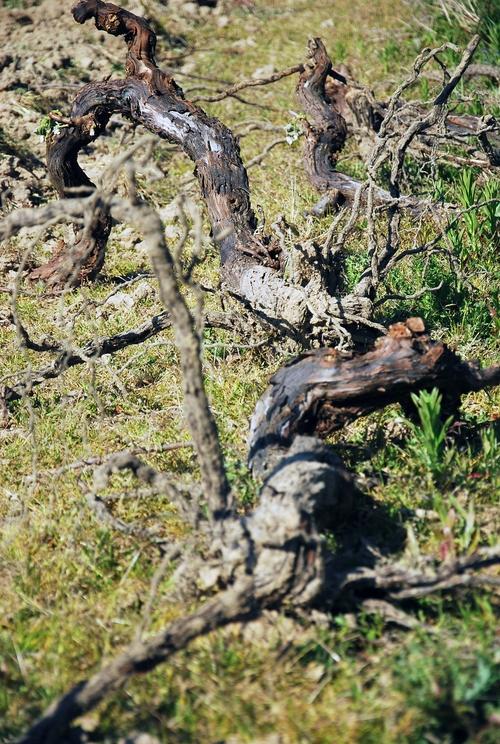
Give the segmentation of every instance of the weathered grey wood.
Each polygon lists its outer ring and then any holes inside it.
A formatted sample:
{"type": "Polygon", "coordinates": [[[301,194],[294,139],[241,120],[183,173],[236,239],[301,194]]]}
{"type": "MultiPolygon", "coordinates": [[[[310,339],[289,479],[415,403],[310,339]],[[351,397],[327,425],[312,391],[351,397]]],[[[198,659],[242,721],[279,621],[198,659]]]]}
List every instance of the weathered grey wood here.
{"type": "MultiPolygon", "coordinates": [[[[466,584],[473,570],[499,560],[498,553],[469,557],[444,570],[409,575],[402,570],[368,571],[358,568],[340,577],[326,576],[326,548],[321,532],[330,528],[354,500],[353,478],[322,438],[352,420],[391,403],[409,404],[410,393],[435,386],[444,392],[446,407],[456,407],[462,393],[500,383],[500,366],[484,370],[462,360],[442,343],[431,341],[418,317],[394,325],[373,349],[363,354],[345,355],[329,347],[305,354],[277,372],[255,409],[250,427],[249,460],[254,474],[264,480],[256,508],[247,516],[233,510],[217,432],[203,386],[199,339],[180,289],[159,217],[144,205],[128,204],[131,216],[142,224],[160,286],[160,296],[171,319],[181,359],[187,419],[200,464],[202,479],[211,511],[210,540],[201,557],[189,556],[184,570],[196,572],[205,589],[219,592],[192,615],[179,619],[145,642],[133,642],[125,651],[53,704],[22,740],[23,744],[47,744],[64,740],[72,721],[101,702],[106,695],[122,687],[131,675],[151,670],[197,637],[228,623],[247,619],[264,608],[309,606],[326,590],[339,592],[348,584],[364,583],[406,597],[466,584]]],[[[70,145],[84,135],[92,137],[102,112],[119,111],[182,147],[194,162],[220,252],[225,283],[246,299],[297,331],[315,331],[313,317],[329,316],[342,318],[370,312],[370,302],[353,296],[340,300],[325,293],[321,283],[311,281],[307,287],[292,287],[281,278],[271,247],[254,235],[255,221],[245,186],[246,175],[232,133],[186,100],[173,80],[159,71],[154,61],[154,35],[141,18],[99,0],[81,0],[73,11],[79,23],[93,17],[98,27],[126,37],[129,47],[126,80],[89,85],[77,96],[70,126],[86,130],[58,135],[52,144],[52,178],[64,194],[71,179],[85,179],[75,168],[76,156],[70,145]]],[[[340,114],[333,112],[324,96],[324,83],[332,65],[316,40],[320,54],[302,81],[305,103],[326,126],[311,135],[311,148],[327,175],[335,166],[331,156],[342,147],[345,134],[340,114]]]]}

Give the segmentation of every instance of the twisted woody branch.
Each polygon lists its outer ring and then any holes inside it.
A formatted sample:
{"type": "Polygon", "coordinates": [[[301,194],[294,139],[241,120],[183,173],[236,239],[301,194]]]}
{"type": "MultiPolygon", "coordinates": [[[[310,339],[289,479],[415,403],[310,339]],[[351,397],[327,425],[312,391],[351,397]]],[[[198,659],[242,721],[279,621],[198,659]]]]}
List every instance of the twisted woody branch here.
{"type": "MultiPolygon", "coordinates": [[[[184,98],[183,92],[171,76],[158,69],[154,56],[156,36],[143,19],[112,4],[94,0],[81,0],[73,8],[73,17],[81,24],[93,18],[97,27],[111,34],[124,36],[128,48],[125,79],[92,83],[84,87],[76,97],[68,120],[47,138],[47,159],[50,178],[60,196],[78,196],[94,187],[77,162],[78,152],[103,132],[111,114],[120,113],[182,148],[195,165],[195,171],[207,209],[213,236],[220,250],[222,280],[226,288],[285,333],[303,342],[313,337],[332,339],[338,336],[339,323],[370,325],[373,310],[372,299],[358,294],[336,296],[326,282],[316,275],[292,283],[284,278],[284,256],[279,241],[256,231],[257,223],[250,201],[248,176],[241,159],[238,143],[230,129],[184,98]]],[[[345,105],[341,105],[340,96],[330,95],[329,80],[346,81],[333,68],[322,42],[315,38],[309,45],[309,58],[301,68],[297,94],[312,123],[306,123],[305,167],[312,182],[325,196],[327,203],[352,201],[363,190],[359,182],[335,170],[336,158],[343,147],[347,132],[345,105]]],[[[93,278],[102,266],[111,225],[108,205],[97,200],[92,214],[71,250],[62,247],[49,263],[35,270],[31,276],[56,284],[77,283],[83,278],[93,278]]],[[[421,214],[426,205],[411,197],[402,196],[396,199],[378,186],[372,189],[372,204],[408,210],[410,214],[421,214]]]]}
{"type": "MultiPolygon", "coordinates": [[[[249,619],[266,608],[305,607],[359,584],[394,598],[425,593],[471,584],[474,571],[500,561],[499,552],[483,551],[445,567],[422,566],[421,573],[413,571],[409,582],[403,567],[353,567],[352,573],[336,576],[328,572],[328,554],[322,532],[336,524],[340,514],[351,507],[356,496],[352,477],[323,437],[349,422],[396,401],[407,406],[412,393],[435,386],[444,393],[447,408],[457,408],[462,394],[500,383],[500,366],[482,370],[475,364],[463,361],[442,343],[428,337],[422,320],[415,318],[393,325],[373,349],[361,355],[346,355],[328,347],[303,355],[277,372],[255,409],[250,426],[249,461],[254,475],[264,480],[255,510],[242,517],[232,506],[217,433],[203,387],[199,341],[175,274],[173,259],[165,242],[161,222],[148,206],[134,202],[121,209],[143,228],[160,286],[160,295],[174,327],[183,373],[188,425],[198,454],[211,517],[207,552],[197,560],[189,556],[187,572],[210,568],[213,597],[194,613],[176,620],[151,639],[133,642],[123,653],[57,700],[21,740],[23,744],[48,744],[66,740],[72,722],[125,684],[132,675],[147,672],[198,637],[229,623],[249,619]]],[[[51,177],[61,194],[74,186],[90,188],[76,161],[79,143],[97,136],[111,113],[118,110],[182,147],[194,162],[221,255],[223,278],[237,293],[255,298],[275,287],[279,302],[293,304],[295,287],[287,287],[276,266],[277,255],[271,244],[256,239],[246,177],[234,136],[225,126],[185,100],[173,79],[158,70],[154,61],[154,35],[143,20],[111,4],[85,0],[75,6],[73,13],[79,23],[94,17],[97,27],[125,37],[129,48],[126,80],[87,85],[75,100],[70,124],[48,142],[51,177]]],[[[332,142],[340,146],[346,132],[339,117],[326,133],[321,126],[310,137],[311,162],[321,160],[333,175],[332,142]]],[[[329,64],[316,40],[324,64],[321,71],[315,63],[299,84],[322,97],[329,64]]],[[[101,260],[97,242],[89,229],[83,263],[101,260]]],[[[279,320],[281,309],[262,296],[262,306],[279,320]]],[[[311,324],[311,311],[303,298],[302,332],[311,324]]],[[[108,212],[97,203],[96,219],[110,219],[108,212]]],[[[64,274],[63,260],[51,268],[64,274]]],[[[138,469],[137,458],[130,458],[130,470],[138,469]]],[[[320,102],[317,123],[325,104],[320,102]]]]}
{"type": "MultiPolygon", "coordinates": [[[[74,720],[126,684],[132,675],[146,673],[195,639],[229,623],[247,621],[266,608],[308,606],[327,596],[339,597],[347,588],[362,585],[365,600],[371,590],[396,600],[478,584],[482,578],[476,572],[500,561],[499,550],[485,549],[450,564],[434,567],[430,561],[408,569],[403,565],[382,563],[370,569],[360,565],[333,575],[326,570],[327,552],[320,533],[335,526],[341,514],[352,508],[355,495],[352,478],[332,449],[320,441],[326,434],[363,415],[394,402],[406,403],[412,393],[435,385],[446,395],[449,403],[458,403],[461,394],[500,383],[500,366],[482,370],[462,360],[444,345],[429,338],[420,319],[395,324],[373,350],[363,355],[348,357],[326,348],[303,356],[278,372],[257,405],[250,424],[249,459],[254,473],[265,479],[255,511],[244,518],[231,511],[220,512],[213,527],[209,553],[194,569],[211,568],[213,587],[220,591],[193,614],[180,618],[146,641],[135,641],[122,654],[56,701],[18,744],[50,744],[63,740],[74,720]]],[[[151,238],[160,282],[168,269],[161,232],[151,238]]],[[[183,297],[175,292],[169,306],[174,318],[183,297]]],[[[131,469],[137,469],[137,458],[131,458],[131,469]]]]}
{"type": "MultiPolygon", "coordinates": [[[[172,77],[158,69],[154,56],[156,37],[144,20],[114,5],[96,0],[82,0],[73,7],[73,17],[81,24],[93,17],[97,28],[112,34],[125,36],[128,48],[125,80],[112,80],[86,85],[75,99],[71,113],[70,124],[49,138],[47,150],[48,169],[51,180],[60,195],[68,195],[72,189],[92,186],[77,162],[78,150],[102,133],[112,113],[121,113],[140,123],[161,137],[181,146],[195,164],[195,169],[207,207],[214,237],[220,248],[224,274],[229,281],[255,262],[245,257],[259,255],[263,262],[272,263],[269,253],[254,237],[256,220],[250,205],[248,177],[242,163],[236,139],[228,128],[185,99],[182,91],[172,77]]],[[[45,270],[43,276],[61,283],[67,279],[67,266],[60,263],[45,270]]],[[[91,277],[97,273],[102,263],[101,246],[93,255],[85,258],[85,267],[91,277]]]]}

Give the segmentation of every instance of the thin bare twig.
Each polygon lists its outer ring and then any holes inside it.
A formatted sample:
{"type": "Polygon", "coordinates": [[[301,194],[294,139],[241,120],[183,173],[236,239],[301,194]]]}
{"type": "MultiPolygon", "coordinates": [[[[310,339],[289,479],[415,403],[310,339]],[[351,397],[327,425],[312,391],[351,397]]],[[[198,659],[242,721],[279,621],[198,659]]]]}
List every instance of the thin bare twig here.
{"type": "Polygon", "coordinates": [[[193,103],[200,102],[217,102],[233,95],[239,91],[247,88],[266,85],[276,82],[284,78],[302,71],[304,65],[298,64],[281,71],[276,72],[266,77],[247,79],[234,84],[223,91],[213,96],[203,96],[195,97],[191,99],[193,103]]]}

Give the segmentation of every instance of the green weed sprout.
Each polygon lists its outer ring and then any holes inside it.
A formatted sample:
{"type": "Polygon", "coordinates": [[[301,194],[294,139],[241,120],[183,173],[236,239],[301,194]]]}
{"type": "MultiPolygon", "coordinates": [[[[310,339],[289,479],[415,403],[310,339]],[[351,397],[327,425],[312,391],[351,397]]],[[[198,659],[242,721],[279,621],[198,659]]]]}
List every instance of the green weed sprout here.
{"type": "Polygon", "coordinates": [[[416,407],[420,421],[420,427],[412,424],[415,441],[413,448],[421,461],[431,473],[434,478],[440,477],[449,459],[445,457],[445,440],[448,429],[453,419],[449,416],[443,423],[441,415],[442,394],[435,388],[429,392],[424,390],[418,394],[412,394],[412,400],[416,407]]]}
{"type": "MultiPolygon", "coordinates": [[[[55,120],[49,115],[44,115],[40,120],[37,127],[34,132],[36,134],[44,138],[48,135],[52,133],[57,134],[65,125],[60,123],[55,120]]],[[[61,116],[61,112],[57,110],[50,112],[53,114],[61,116]]]]}

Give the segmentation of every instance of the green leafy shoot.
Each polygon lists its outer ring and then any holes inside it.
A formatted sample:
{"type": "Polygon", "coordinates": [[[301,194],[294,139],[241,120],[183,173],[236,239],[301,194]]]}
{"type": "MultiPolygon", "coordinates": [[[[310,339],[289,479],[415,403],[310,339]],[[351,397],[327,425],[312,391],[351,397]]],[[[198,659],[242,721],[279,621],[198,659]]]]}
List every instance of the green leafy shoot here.
{"type": "MultiPolygon", "coordinates": [[[[51,134],[57,135],[60,131],[65,125],[58,122],[49,114],[42,117],[39,122],[37,127],[34,133],[44,138],[51,134]]],[[[51,112],[51,114],[61,116],[61,112],[57,110],[51,112]]]]}
{"type": "Polygon", "coordinates": [[[414,439],[413,449],[421,461],[430,472],[434,478],[439,477],[443,472],[449,458],[445,457],[445,443],[447,432],[453,420],[450,416],[443,423],[441,413],[442,395],[435,387],[431,392],[423,390],[418,395],[412,394],[412,400],[416,407],[420,421],[420,427],[412,424],[414,439]]]}

